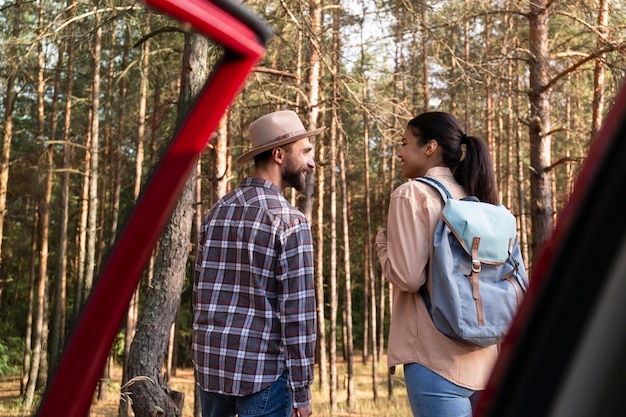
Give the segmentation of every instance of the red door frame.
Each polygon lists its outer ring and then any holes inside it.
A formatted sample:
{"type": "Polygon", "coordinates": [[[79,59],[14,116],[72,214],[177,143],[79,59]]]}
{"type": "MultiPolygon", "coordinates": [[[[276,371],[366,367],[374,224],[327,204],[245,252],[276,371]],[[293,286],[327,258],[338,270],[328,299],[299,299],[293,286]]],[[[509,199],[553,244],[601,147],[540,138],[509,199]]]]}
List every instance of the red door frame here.
{"type": "Polygon", "coordinates": [[[223,114],[239,92],[254,66],[265,53],[265,45],[273,33],[264,21],[239,4],[221,0],[145,0],[147,5],[189,25],[225,48],[225,53],[209,78],[184,123],[174,137],[136,205],[123,232],[114,246],[67,345],[53,380],[49,384],[37,413],[39,417],[59,416],[70,417],[84,417],[88,412],[96,386],[114,339],[154,245],[169,217],[182,188],[201,153],[205,149],[223,114]]]}

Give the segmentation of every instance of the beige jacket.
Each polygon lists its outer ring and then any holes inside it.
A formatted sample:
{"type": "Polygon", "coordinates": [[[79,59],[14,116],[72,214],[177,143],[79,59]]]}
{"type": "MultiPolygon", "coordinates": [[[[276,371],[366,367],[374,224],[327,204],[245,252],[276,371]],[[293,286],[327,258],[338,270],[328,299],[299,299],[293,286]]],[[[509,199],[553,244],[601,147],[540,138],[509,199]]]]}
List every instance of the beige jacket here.
{"type": "MultiPolygon", "coordinates": [[[[432,238],[443,204],[440,194],[430,185],[411,180],[399,186],[391,195],[388,215],[387,226],[377,233],[375,245],[384,275],[393,285],[393,301],[388,346],[388,366],[412,363],[418,363],[458,385],[474,390],[481,390],[485,388],[500,349],[496,345],[485,348],[480,348],[450,339],[436,329],[419,292],[420,287],[426,283],[429,273],[428,262],[432,249],[432,238]]],[[[462,198],[467,194],[457,182],[449,168],[435,167],[427,171],[427,175],[436,177],[446,186],[455,198],[462,198]]]]}

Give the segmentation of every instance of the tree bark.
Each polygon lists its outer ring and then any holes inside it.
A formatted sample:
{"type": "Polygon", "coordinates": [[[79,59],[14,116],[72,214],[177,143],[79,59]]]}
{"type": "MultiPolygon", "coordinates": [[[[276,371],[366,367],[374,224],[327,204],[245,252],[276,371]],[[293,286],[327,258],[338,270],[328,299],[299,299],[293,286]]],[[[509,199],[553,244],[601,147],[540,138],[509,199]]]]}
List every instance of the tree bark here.
{"type": "MultiPolygon", "coordinates": [[[[145,156],[144,144],[145,140],[146,113],[148,89],[149,68],[150,40],[146,40],[143,44],[141,67],[141,79],[139,89],[139,95],[137,129],[137,136],[135,166],[135,173],[133,195],[135,202],[139,198],[143,181],[143,168],[145,156]]],[[[123,373],[122,384],[128,383],[128,359],[130,347],[135,334],[139,312],[139,293],[142,285],[138,285],[134,292],[128,307],[125,322],[125,328],[124,335],[125,339],[123,363],[123,373]]],[[[147,22],[146,27],[146,31],[150,30],[148,17],[146,17],[147,22]]]]}
{"type": "MultiPolygon", "coordinates": [[[[40,209],[39,262],[37,278],[36,296],[34,300],[34,311],[32,353],[32,360],[27,384],[24,397],[24,406],[29,409],[33,404],[35,391],[38,386],[40,374],[45,374],[42,364],[45,364],[45,348],[47,343],[45,339],[46,307],[46,288],[48,284],[48,276],[47,265],[48,259],[50,203],[52,184],[52,147],[44,145],[44,94],[45,90],[43,45],[41,40],[37,47],[38,64],[37,89],[37,139],[42,146],[45,164],[43,168],[42,193],[40,197],[40,209]]],[[[40,1],[39,8],[39,17],[40,27],[43,31],[43,6],[40,1]]]]}
{"type": "Polygon", "coordinates": [[[91,291],[96,271],[96,251],[98,232],[98,210],[99,200],[98,196],[99,180],[100,136],[100,78],[102,27],[100,24],[101,19],[100,14],[96,14],[95,24],[96,28],[94,33],[93,48],[92,98],[91,105],[92,109],[91,130],[91,146],[87,149],[91,156],[89,174],[89,180],[88,199],[89,205],[87,219],[87,245],[85,275],[85,295],[87,296],[91,291]]]}
{"type": "Polygon", "coordinates": [[[324,209],[325,207],[324,190],[326,183],[326,179],[324,166],[326,165],[323,159],[325,154],[325,147],[324,140],[318,140],[316,145],[317,163],[316,171],[317,181],[316,185],[318,198],[317,201],[317,220],[314,225],[316,233],[316,243],[314,250],[316,254],[315,273],[315,280],[317,319],[318,324],[317,337],[317,349],[319,357],[319,386],[322,392],[327,392],[329,387],[328,376],[328,366],[327,343],[325,328],[326,317],[325,310],[324,256],[325,216],[324,209]]]}
{"type": "Polygon", "coordinates": [[[344,274],[345,272],[344,285],[344,300],[343,309],[345,320],[344,324],[346,337],[344,338],[346,345],[345,349],[346,353],[347,371],[347,400],[349,409],[353,409],[356,405],[355,388],[353,334],[352,301],[351,256],[350,241],[350,219],[349,200],[348,196],[349,192],[346,173],[345,148],[342,142],[339,149],[339,160],[340,180],[342,196],[342,216],[343,254],[344,274]]]}
{"type": "MultiPolygon", "coordinates": [[[[2,271],[2,251],[4,232],[4,222],[6,214],[7,200],[11,153],[11,149],[13,134],[13,116],[15,101],[17,96],[15,87],[19,65],[19,53],[16,44],[21,32],[21,25],[20,21],[21,11],[21,0],[15,2],[15,10],[13,16],[12,45],[9,49],[9,55],[7,58],[8,72],[6,80],[6,94],[4,100],[4,116],[3,120],[4,130],[2,144],[2,150],[0,154],[0,271],[2,271]]],[[[3,281],[0,276],[0,306],[2,306],[2,297],[3,281]]]]}
{"type": "Polygon", "coordinates": [[[549,63],[550,59],[548,46],[549,32],[548,23],[549,17],[548,4],[546,0],[531,1],[529,15],[531,60],[530,67],[530,118],[529,127],[530,149],[531,205],[532,225],[532,256],[534,260],[553,231],[554,211],[552,205],[552,173],[550,169],[551,163],[551,121],[549,79],[549,63]]]}
{"type": "MultiPolygon", "coordinates": [[[[603,118],[605,97],[604,94],[604,86],[605,72],[603,59],[606,54],[602,54],[599,58],[595,60],[594,73],[594,88],[592,108],[591,135],[592,141],[600,129],[603,118]]],[[[597,42],[598,50],[605,46],[607,39],[608,30],[607,26],[608,22],[609,0],[598,0],[598,20],[597,18],[599,36],[597,42]]]]}
{"type": "MultiPolygon", "coordinates": [[[[50,357],[48,371],[48,377],[52,377],[57,360],[60,355],[62,332],[64,332],[64,326],[61,321],[65,319],[65,273],[59,269],[63,274],[59,273],[53,282],[54,300],[52,319],[50,326],[49,349],[50,357]]],[[[55,143],[56,139],[57,115],[59,104],[59,97],[61,86],[61,75],[63,67],[65,49],[66,44],[59,48],[56,69],[53,84],[54,88],[50,112],[50,123],[49,128],[48,143],[55,143]]],[[[53,148],[51,145],[49,151],[49,164],[48,168],[50,179],[50,194],[52,194],[52,185],[55,168],[53,160],[53,148]]],[[[61,232],[66,233],[66,225],[61,224],[61,232]]],[[[58,266],[60,268],[63,263],[62,260],[58,266]]]]}
{"type": "MultiPolygon", "coordinates": [[[[329,238],[330,242],[329,255],[329,287],[328,285],[330,309],[328,321],[329,321],[329,332],[328,336],[329,346],[330,377],[329,398],[332,411],[337,411],[337,387],[338,383],[337,364],[337,314],[338,308],[337,247],[337,177],[336,173],[337,159],[337,139],[339,128],[339,123],[337,114],[336,95],[335,92],[332,99],[334,104],[331,108],[331,122],[329,137],[330,159],[329,163],[330,167],[330,193],[329,197],[330,213],[327,223],[329,227],[329,238]]],[[[333,91],[338,91],[335,87],[333,91]]]]}
{"type": "Polygon", "coordinates": [[[29,268],[28,307],[27,311],[24,354],[22,371],[22,375],[20,383],[20,394],[25,396],[27,389],[32,363],[32,346],[34,325],[35,297],[35,287],[37,282],[36,263],[37,239],[39,219],[39,213],[38,206],[35,202],[35,206],[32,211],[32,220],[30,250],[31,258],[29,268]]]}
{"type": "MultiPolygon", "coordinates": [[[[320,86],[321,61],[320,56],[319,46],[316,40],[321,38],[322,30],[322,5],[320,0],[312,0],[309,2],[310,28],[311,32],[308,37],[309,41],[309,70],[307,82],[309,89],[308,97],[309,101],[308,116],[308,130],[314,130],[318,126],[320,86]]],[[[313,204],[313,196],[315,176],[315,172],[307,174],[306,183],[304,194],[305,196],[303,212],[309,222],[312,218],[313,204]]],[[[310,141],[315,146],[316,137],[311,137],[310,141]]]]}
{"type": "MultiPolygon", "coordinates": [[[[178,199],[170,220],[166,226],[161,239],[160,249],[155,260],[154,273],[144,309],[138,323],[135,335],[129,354],[128,374],[130,379],[126,387],[131,394],[133,411],[136,417],[152,417],[156,415],[168,417],[181,416],[185,394],[170,390],[162,374],[162,369],[169,338],[170,329],[180,303],[180,295],[185,276],[190,247],[191,226],[195,211],[193,203],[195,195],[196,170],[192,170],[178,199]]],[[[207,77],[207,60],[208,40],[203,36],[195,33],[185,34],[185,42],[178,124],[182,123],[193,100],[200,91],[207,77]]]]}

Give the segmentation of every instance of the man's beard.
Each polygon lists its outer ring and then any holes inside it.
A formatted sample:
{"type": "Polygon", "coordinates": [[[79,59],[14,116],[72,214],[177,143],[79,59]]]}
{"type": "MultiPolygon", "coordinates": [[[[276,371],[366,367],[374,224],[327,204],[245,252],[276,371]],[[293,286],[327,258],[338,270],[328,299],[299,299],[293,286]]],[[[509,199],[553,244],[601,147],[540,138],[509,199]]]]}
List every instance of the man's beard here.
{"type": "Polygon", "coordinates": [[[294,188],[298,191],[303,191],[305,186],[305,180],[306,176],[300,171],[295,170],[284,173],[282,179],[288,184],[294,188]]]}

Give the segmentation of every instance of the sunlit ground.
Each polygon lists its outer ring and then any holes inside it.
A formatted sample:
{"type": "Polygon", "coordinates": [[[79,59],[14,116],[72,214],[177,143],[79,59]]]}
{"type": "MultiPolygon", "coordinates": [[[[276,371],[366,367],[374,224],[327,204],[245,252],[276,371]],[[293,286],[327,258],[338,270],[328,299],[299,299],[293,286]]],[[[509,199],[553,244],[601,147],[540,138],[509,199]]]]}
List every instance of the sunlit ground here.
{"type": "MultiPolygon", "coordinates": [[[[338,365],[338,387],[336,393],[336,408],[332,411],[329,399],[330,394],[328,388],[322,391],[317,380],[313,388],[313,409],[315,417],[395,417],[411,415],[404,387],[404,381],[401,366],[392,378],[393,386],[393,396],[389,396],[388,379],[385,357],[376,367],[377,383],[377,400],[374,399],[371,362],[364,365],[359,355],[354,364],[355,374],[355,403],[352,409],[348,409],[347,398],[347,385],[346,364],[342,363],[338,365]]],[[[2,377],[0,381],[0,417],[30,417],[35,410],[25,410],[20,406],[19,377],[2,377]]],[[[111,382],[107,385],[106,399],[94,402],[90,413],[90,417],[117,417],[120,394],[119,382],[111,382]]],[[[193,417],[193,371],[189,369],[179,369],[170,384],[172,389],[185,392],[185,404],[182,417],[193,417]]],[[[112,374],[115,381],[120,381],[121,368],[117,367],[112,374]]],[[[319,379],[319,371],[315,378],[319,379]]],[[[330,379],[330,369],[327,375],[330,379]]]]}

